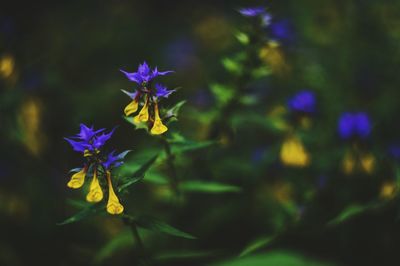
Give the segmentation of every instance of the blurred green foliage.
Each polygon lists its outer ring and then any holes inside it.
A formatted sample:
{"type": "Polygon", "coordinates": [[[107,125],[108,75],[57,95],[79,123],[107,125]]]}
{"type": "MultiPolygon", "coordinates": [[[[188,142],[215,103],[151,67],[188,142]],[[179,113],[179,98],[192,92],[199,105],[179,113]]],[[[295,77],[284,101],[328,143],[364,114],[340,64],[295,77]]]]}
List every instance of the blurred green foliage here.
{"type": "Polygon", "coordinates": [[[400,113],[399,96],[400,34],[399,1],[290,1],[234,1],[70,1],[58,4],[48,1],[22,4],[9,1],[0,5],[0,226],[0,265],[137,265],[141,264],[169,265],[398,265],[397,248],[400,242],[399,217],[399,159],[388,151],[400,142],[400,128],[395,116],[400,113]],[[63,138],[76,132],[79,123],[93,124],[98,128],[119,125],[107,149],[131,150],[118,173],[116,186],[129,215],[113,217],[106,214],[103,203],[93,205],[76,200],[84,198],[84,191],[71,191],[66,187],[71,169],[80,166],[80,156],[73,152],[63,138]],[[163,69],[172,69],[176,72],[164,79],[169,88],[179,87],[178,91],[164,102],[165,112],[172,122],[165,137],[152,137],[123,119],[122,113],[129,100],[119,90],[135,88],[118,70],[122,68],[132,71],[144,60],[163,69]],[[342,140],[337,131],[338,118],[344,111],[366,111],[372,120],[372,132],[368,140],[342,140]],[[287,100],[303,88],[315,92],[317,101],[315,113],[306,115],[290,111],[287,100]],[[265,4],[272,15],[270,31],[260,28],[254,21],[238,14],[238,7],[265,4]],[[135,221],[144,246],[144,252],[126,225],[125,221],[135,221]],[[177,184],[171,184],[171,171],[176,171],[177,184]],[[170,155],[165,149],[165,141],[170,144],[170,155]]]}

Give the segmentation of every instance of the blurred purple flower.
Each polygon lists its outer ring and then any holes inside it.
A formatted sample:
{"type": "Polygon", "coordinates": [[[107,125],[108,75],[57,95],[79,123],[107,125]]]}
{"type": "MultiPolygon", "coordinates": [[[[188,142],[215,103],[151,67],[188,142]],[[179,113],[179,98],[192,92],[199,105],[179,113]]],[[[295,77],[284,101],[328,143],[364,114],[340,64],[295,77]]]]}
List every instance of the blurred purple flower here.
{"type": "Polygon", "coordinates": [[[307,90],[303,90],[294,95],[293,97],[289,99],[287,105],[290,110],[296,112],[312,113],[315,112],[316,100],[316,98],[314,92],[307,90]]]}
{"type": "Polygon", "coordinates": [[[338,126],[338,131],[340,136],[344,139],[348,139],[354,137],[359,137],[364,139],[368,137],[370,134],[371,129],[371,125],[370,120],[367,114],[363,112],[353,113],[347,112],[343,113],[339,119],[338,126]]]}
{"type": "Polygon", "coordinates": [[[238,10],[240,14],[241,14],[246,17],[253,17],[265,14],[267,13],[265,8],[263,7],[249,7],[247,8],[241,8],[238,10]]]}
{"type": "Polygon", "coordinates": [[[292,40],[294,35],[294,31],[292,25],[288,19],[283,19],[271,23],[270,26],[270,34],[272,39],[274,39],[278,41],[288,41],[292,40]]]}
{"type": "Polygon", "coordinates": [[[400,145],[393,145],[389,147],[389,153],[394,159],[399,160],[400,158],[400,145]]]}

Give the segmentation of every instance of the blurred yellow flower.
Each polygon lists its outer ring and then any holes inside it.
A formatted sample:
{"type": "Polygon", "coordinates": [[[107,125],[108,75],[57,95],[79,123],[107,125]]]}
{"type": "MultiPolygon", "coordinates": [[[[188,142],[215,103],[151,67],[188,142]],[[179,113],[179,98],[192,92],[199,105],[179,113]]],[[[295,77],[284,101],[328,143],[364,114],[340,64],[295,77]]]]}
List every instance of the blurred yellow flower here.
{"type": "Polygon", "coordinates": [[[397,191],[397,187],[395,182],[393,181],[387,181],[382,184],[380,192],[380,197],[383,199],[390,199],[394,197],[396,195],[397,191]]]}
{"type": "Polygon", "coordinates": [[[375,157],[370,153],[360,153],[356,150],[350,150],[345,153],[342,163],[342,169],[345,174],[351,174],[358,171],[363,172],[368,174],[372,174],[375,168],[375,157]]]}
{"type": "Polygon", "coordinates": [[[0,76],[4,77],[2,78],[6,78],[10,77],[14,70],[14,60],[12,56],[10,55],[5,55],[0,58],[0,76]]]}
{"type": "Polygon", "coordinates": [[[284,55],[279,46],[279,45],[280,44],[275,41],[270,41],[260,50],[259,55],[260,59],[264,61],[267,65],[271,67],[272,72],[281,75],[285,74],[289,71],[289,67],[285,60],[284,55]]]}
{"type": "Polygon", "coordinates": [[[280,152],[280,156],[282,163],[289,166],[300,167],[304,167],[310,164],[310,156],[306,150],[303,144],[298,138],[294,136],[289,136],[283,143],[280,152]]]}
{"type": "Polygon", "coordinates": [[[42,150],[44,141],[44,137],[41,131],[41,106],[40,102],[36,99],[29,99],[24,101],[21,107],[19,114],[18,120],[22,133],[22,137],[23,135],[22,141],[27,148],[31,153],[35,155],[39,155],[42,150]]]}

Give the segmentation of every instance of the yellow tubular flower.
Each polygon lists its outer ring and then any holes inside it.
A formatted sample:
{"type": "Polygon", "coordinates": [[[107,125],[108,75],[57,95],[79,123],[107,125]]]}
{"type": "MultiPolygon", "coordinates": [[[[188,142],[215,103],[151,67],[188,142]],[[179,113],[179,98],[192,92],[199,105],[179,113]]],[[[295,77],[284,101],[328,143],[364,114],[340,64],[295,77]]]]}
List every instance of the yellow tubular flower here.
{"type": "Polygon", "coordinates": [[[347,151],[345,155],[342,162],[342,169],[345,174],[349,174],[353,173],[356,163],[356,161],[354,157],[351,152],[347,151]]]}
{"type": "Polygon", "coordinates": [[[168,128],[163,124],[161,119],[160,118],[159,114],[158,105],[156,102],[155,104],[154,110],[155,114],[155,118],[153,126],[150,132],[150,133],[154,135],[158,135],[162,134],[168,130],[168,128]]]}
{"type": "Polygon", "coordinates": [[[310,157],[306,150],[305,149],[301,141],[295,137],[288,137],[290,138],[286,139],[282,145],[280,153],[280,157],[283,164],[290,166],[299,167],[303,167],[307,166],[310,162],[310,157]]]}
{"type": "Polygon", "coordinates": [[[98,171],[94,170],[93,178],[91,183],[90,186],[89,192],[86,197],[86,200],[89,202],[98,202],[102,200],[103,198],[103,192],[99,183],[99,181],[97,177],[97,172],[98,171]]]}
{"type": "Polygon", "coordinates": [[[110,171],[107,171],[107,179],[109,191],[109,194],[107,206],[107,212],[114,215],[116,214],[120,214],[122,213],[124,209],[123,205],[120,204],[119,200],[116,195],[113,189],[111,179],[111,175],[110,171]]]}
{"type": "Polygon", "coordinates": [[[134,117],[134,122],[137,123],[143,122],[147,122],[149,118],[148,105],[148,98],[146,98],[145,103],[143,107],[139,113],[139,114],[134,117]]]}
{"type": "Polygon", "coordinates": [[[85,178],[86,172],[86,167],[80,171],[76,173],[72,176],[70,180],[67,184],[68,187],[75,189],[77,189],[83,186],[85,178]]]}
{"type": "Polygon", "coordinates": [[[135,99],[125,107],[124,112],[126,116],[128,116],[134,113],[138,110],[138,101],[135,99]]]}
{"type": "Polygon", "coordinates": [[[371,174],[372,174],[375,168],[375,159],[373,155],[369,153],[365,154],[360,158],[361,169],[362,168],[366,173],[371,174]]]}

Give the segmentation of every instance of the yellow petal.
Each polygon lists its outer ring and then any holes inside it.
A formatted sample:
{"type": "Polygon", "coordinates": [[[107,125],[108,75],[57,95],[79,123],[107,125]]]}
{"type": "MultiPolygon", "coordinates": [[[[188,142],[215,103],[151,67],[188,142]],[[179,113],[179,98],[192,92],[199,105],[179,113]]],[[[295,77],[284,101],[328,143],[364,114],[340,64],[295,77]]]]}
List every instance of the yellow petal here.
{"type": "Polygon", "coordinates": [[[87,194],[86,199],[89,202],[98,202],[102,200],[103,196],[103,192],[100,185],[98,180],[96,171],[95,170],[92,181],[90,185],[89,193],[87,194]]]}
{"type": "Polygon", "coordinates": [[[159,114],[158,105],[156,102],[155,104],[154,110],[155,114],[155,120],[152,128],[150,132],[150,133],[154,135],[158,135],[162,134],[168,130],[168,128],[163,124],[161,119],[160,118],[159,114]]]}
{"type": "Polygon", "coordinates": [[[150,132],[150,133],[154,135],[158,135],[162,134],[168,130],[168,128],[164,125],[160,119],[159,120],[155,120],[154,124],[150,132]]]}
{"type": "Polygon", "coordinates": [[[134,113],[138,110],[138,101],[136,100],[134,100],[126,106],[124,110],[125,115],[128,116],[134,113]]]}
{"type": "Polygon", "coordinates": [[[86,171],[87,170],[83,169],[82,170],[76,173],[72,176],[70,181],[68,182],[67,186],[71,188],[75,189],[79,188],[83,186],[86,173],[86,171]]]}
{"type": "Polygon", "coordinates": [[[280,157],[283,164],[290,166],[301,167],[307,166],[310,162],[310,157],[303,145],[302,142],[295,137],[288,137],[290,138],[286,139],[282,145],[280,153],[280,157]]]}
{"type": "Polygon", "coordinates": [[[365,154],[361,157],[360,161],[362,169],[367,173],[370,174],[374,171],[375,165],[375,159],[373,155],[371,154],[365,154]]]}
{"type": "Polygon", "coordinates": [[[84,150],[84,157],[88,157],[93,155],[92,154],[89,150],[85,149],[87,150],[84,150]]]}
{"type": "Polygon", "coordinates": [[[107,178],[109,190],[109,194],[107,206],[106,208],[108,213],[113,214],[113,215],[120,214],[123,212],[124,208],[122,204],[120,204],[119,200],[116,195],[113,189],[111,181],[111,174],[108,170],[107,174],[107,178]]]}
{"type": "Polygon", "coordinates": [[[147,122],[149,118],[148,105],[148,99],[146,99],[146,101],[143,107],[139,113],[139,114],[134,117],[134,122],[137,123],[143,122],[147,122]]]}

